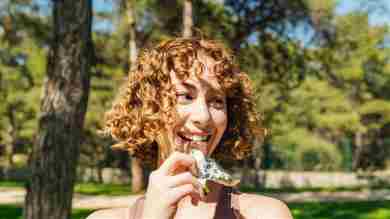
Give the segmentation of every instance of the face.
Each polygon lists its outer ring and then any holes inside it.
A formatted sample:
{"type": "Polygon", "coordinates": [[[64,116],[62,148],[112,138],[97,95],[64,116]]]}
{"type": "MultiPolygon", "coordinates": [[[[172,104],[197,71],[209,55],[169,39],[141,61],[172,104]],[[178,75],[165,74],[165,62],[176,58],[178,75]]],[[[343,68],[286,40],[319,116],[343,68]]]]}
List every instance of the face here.
{"type": "Polygon", "coordinates": [[[183,80],[179,79],[173,71],[170,76],[176,91],[177,103],[176,107],[179,117],[176,123],[171,127],[166,127],[168,140],[171,147],[183,150],[197,149],[203,152],[205,156],[210,156],[218,144],[227,126],[227,116],[226,97],[212,69],[215,62],[212,58],[205,56],[200,56],[198,60],[201,64],[202,68],[202,73],[196,77],[195,73],[195,66],[190,70],[191,74],[187,79],[183,80]]]}

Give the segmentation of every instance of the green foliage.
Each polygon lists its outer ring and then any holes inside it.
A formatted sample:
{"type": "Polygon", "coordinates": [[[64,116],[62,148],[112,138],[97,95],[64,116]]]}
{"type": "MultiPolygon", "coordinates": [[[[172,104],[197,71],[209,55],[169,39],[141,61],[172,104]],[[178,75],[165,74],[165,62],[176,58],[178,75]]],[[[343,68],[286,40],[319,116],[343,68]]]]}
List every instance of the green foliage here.
{"type": "Polygon", "coordinates": [[[41,89],[46,61],[46,51],[38,47],[35,40],[27,39],[17,46],[11,46],[6,43],[0,43],[0,50],[5,50],[9,53],[2,57],[0,64],[0,72],[2,76],[1,87],[3,100],[0,104],[2,109],[0,122],[3,128],[9,132],[3,131],[0,133],[4,141],[9,143],[17,141],[17,139],[32,139],[36,129],[36,116],[39,109],[39,104],[41,89]]]}
{"type": "MultiPolygon", "coordinates": [[[[357,132],[363,133],[365,142],[360,154],[355,152],[354,160],[361,160],[358,166],[362,168],[369,168],[369,163],[383,163],[384,157],[388,156],[384,145],[378,145],[378,139],[382,135],[386,135],[384,128],[389,123],[388,119],[389,109],[388,105],[389,101],[388,88],[389,84],[389,69],[388,69],[390,53],[388,51],[388,46],[385,42],[389,35],[389,26],[370,26],[367,12],[354,12],[343,16],[338,16],[334,18],[336,32],[336,36],[328,45],[318,49],[319,58],[318,60],[322,67],[320,75],[328,80],[332,86],[337,87],[347,97],[354,113],[360,124],[359,129],[349,130],[344,134],[352,136],[357,132]],[[375,158],[378,153],[384,155],[380,157],[375,158]],[[384,148],[379,152],[377,148],[384,148]],[[372,162],[371,159],[377,160],[372,162]],[[375,162],[381,160],[383,162],[375,162]]],[[[356,141],[352,143],[357,149],[356,141]]],[[[351,123],[347,123],[349,127],[351,123]]]]}
{"type": "MultiPolygon", "coordinates": [[[[26,153],[29,149],[32,143],[37,127],[37,114],[39,110],[41,87],[45,71],[46,63],[46,51],[43,42],[47,41],[47,17],[39,16],[32,8],[33,3],[30,1],[10,1],[3,4],[4,9],[0,15],[1,22],[0,45],[0,89],[1,93],[0,102],[0,144],[12,149],[7,151],[7,153],[26,153]]],[[[6,154],[7,157],[13,154],[6,154]]]]}
{"type": "Polygon", "coordinates": [[[336,142],[332,140],[337,138],[345,132],[350,131],[358,130],[362,128],[358,115],[353,109],[347,97],[338,89],[333,87],[325,81],[309,77],[301,83],[301,85],[290,92],[288,101],[280,104],[280,112],[273,114],[274,118],[271,122],[272,137],[271,141],[274,146],[274,149],[281,158],[290,162],[288,166],[302,168],[308,170],[332,170],[340,168],[342,158],[336,142]],[[289,145],[294,145],[294,147],[285,147],[289,145]]]}
{"type": "MultiPolygon", "coordinates": [[[[288,206],[292,212],[294,219],[310,219],[314,218],[323,219],[342,219],[346,218],[363,219],[387,219],[390,215],[390,211],[388,207],[390,205],[389,201],[370,201],[365,202],[330,202],[322,203],[324,202],[315,203],[317,202],[308,203],[310,202],[302,203],[289,203],[288,206]]],[[[0,219],[22,219],[22,208],[14,205],[0,205],[0,219]]],[[[80,219],[85,218],[94,211],[90,209],[74,209],[72,212],[72,219],[80,219]]]]}
{"type": "MultiPolygon", "coordinates": [[[[331,193],[340,192],[363,192],[368,190],[385,189],[390,189],[388,184],[373,183],[366,186],[344,187],[317,187],[295,188],[291,187],[279,188],[259,188],[252,186],[240,186],[239,191],[247,193],[266,194],[275,193],[273,194],[288,193],[294,193],[317,192],[327,192],[331,193]]],[[[119,196],[126,196],[131,194],[131,184],[112,184],[90,183],[77,183],[74,188],[75,192],[79,194],[86,195],[96,195],[119,196]]],[[[7,188],[14,189],[25,189],[25,182],[19,181],[2,181],[0,184],[0,188],[7,191],[7,188]]],[[[361,176],[364,177],[364,174],[361,176]]]]}
{"type": "Polygon", "coordinates": [[[312,78],[307,78],[301,85],[299,88],[292,90],[289,103],[291,112],[287,108],[287,113],[292,113],[291,116],[295,116],[297,120],[296,124],[303,124],[315,130],[315,128],[328,130],[336,135],[339,132],[343,130],[350,131],[358,130],[362,128],[357,114],[354,110],[346,95],[340,90],[331,86],[328,82],[312,78]]]}
{"type": "Polygon", "coordinates": [[[275,151],[281,158],[281,159],[286,161],[284,168],[296,168],[304,170],[336,170],[340,168],[342,158],[339,151],[338,152],[337,146],[326,141],[320,137],[312,134],[309,131],[295,127],[285,134],[287,135],[275,136],[272,142],[280,147],[275,147],[275,151]]]}
{"type": "Polygon", "coordinates": [[[13,188],[23,188],[25,183],[26,182],[16,181],[1,181],[0,183],[0,187],[13,188]]]}
{"type": "Polygon", "coordinates": [[[292,212],[294,218],[301,219],[309,219],[313,218],[322,219],[342,219],[346,218],[363,219],[385,219],[390,217],[390,211],[388,207],[390,203],[389,201],[384,201],[380,202],[374,201],[369,201],[365,202],[346,202],[338,203],[330,202],[324,203],[320,202],[304,203],[300,203],[288,204],[288,205],[292,212]]]}
{"type": "MultiPolygon", "coordinates": [[[[370,10],[354,11],[343,16],[334,13],[339,1],[294,0],[282,3],[269,0],[259,3],[251,1],[193,1],[194,23],[202,35],[222,41],[236,53],[238,65],[254,80],[255,99],[259,110],[263,116],[263,122],[270,134],[266,140],[270,148],[269,157],[275,161],[273,167],[278,168],[313,170],[329,170],[342,169],[343,161],[356,159],[354,137],[357,132],[362,134],[365,145],[362,153],[370,160],[376,160],[373,168],[382,168],[389,157],[386,140],[390,123],[390,69],[389,26],[383,25],[372,26],[369,22],[370,10]],[[302,43],[299,35],[306,34],[306,29],[314,32],[314,38],[307,44],[302,43]],[[346,150],[342,139],[350,141],[352,146],[346,150]]],[[[2,6],[0,41],[0,144],[5,145],[13,144],[25,153],[33,141],[36,129],[40,98],[46,67],[47,50],[51,29],[51,16],[34,9],[34,1],[9,1],[2,6]]],[[[95,60],[92,71],[91,90],[85,126],[85,137],[81,150],[80,165],[92,167],[119,166],[127,161],[110,150],[111,140],[97,134],[102,127],[104,112],[109,109],[123,82],[128,68],[128,25],[124,8],[125,1],[112,1],[113,11],[100,11],[95,13],[95,22],[110,22],[113,26],[106,31],[93,31],[95,60]]],[[[163,39],[181,35],[182,1],[170,1],[142,0],[133,2],[135,7],[137,48],[145,48],[163,39]]]]}
{"type": "MultiPolygon", "coordinates": [[[[18,206],[13,205],[9,205],[1,204],[0,207],[0,219],[22,219],[22,208],[18,206]]],[[[83,219],[93,212],[93,210],[87,209],[73,209],[71,219],[83,219]]]]}
{"type": "Polygon", "coordinates": [[[128,195],[132,193],[131,190],[131,185],[125,185],[105,184],[81,183],[83,184],[77,184],[74,189],[75,189],[75,192],[86,195],[106,195],[113,196],[124,195],[128,195]]]}
{"type": "MultiPolygon", "coordinates": [[[[289,43],[277,44],[273,41],[263,43],[268,55],[264,60],[267,64],[260,72],[263,76],[256,76],[258,104],[266,118],[264,123],[271,129],[271,136],[267,139],[272,146],[273,156],[283,163],[277,167],[300,168],[308,169],[300,161],[305,160],[311,164],[311,170],[315,166],[321,169],[339,169],[340,160],[346,160],[349,154],[342,154],[342,139],[351,137],[356,133],[364,133],[364,154],[371,154],[366,159],[378,159],[384,161],[384,157],[389,156],[378,139],[385,135],[385,128],[388,124],[389,104],[389,59],[388,44],[384,43],[389,32],[387,26],[370,26],[368,22],[368,14],[355,12],[344,16],[325,16],[320,19],[328,19],[329,25],[333,25],[334,33],[326,44],[321,41],[315,47],[304,50],[289,43]],[[326,167],[327,159],[324,153],[336,158],[335,167],[326,167]],[[303,62],[290,62],[300,53],[306,55],[302,56],[303,62]],[[299,75],[303,75],[304,80],[300,80],[299,75]],[[321,156],[324,163],[320,166],[321,156]],[[272,76],[266,76],[263,71],[272,76]],[[378,152],[379,147],[384,149],[378,152]],[[377,157],[378,153],[383,156],[377,157]]],[[[309,7],[332,8],[331,5],[316,4],[309,7]]],[[[364,155],[355,153],[353,159],[364,155]]],[[[355,150],[355,142],[352,142],[352,149],[355,150]]]]}

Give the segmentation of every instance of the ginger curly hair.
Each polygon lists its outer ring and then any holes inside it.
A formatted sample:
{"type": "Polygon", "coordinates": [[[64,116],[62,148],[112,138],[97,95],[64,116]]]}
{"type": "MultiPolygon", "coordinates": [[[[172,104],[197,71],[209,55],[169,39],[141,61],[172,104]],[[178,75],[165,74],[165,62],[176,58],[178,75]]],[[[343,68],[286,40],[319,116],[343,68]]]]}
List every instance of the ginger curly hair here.
{"type": "Polygon", "coordinates": [[[142,52],[138,58],[134,68],[129,74],[125,87],[113,103],[112,109],[105,114],[105,121],[104,132],[111,135],[118,143],[111,147],[127,150],[132,155],[137,157],[145,164],[149,164],[153,166],[157,164],[157,145],[156,138],[166,124],[174,124],[176,116],[176,93],[168,73],[173,70],[182,81],[190,76],[189,70],[196,59],[198,53],[202,52],[217,62],[214,71],[220,84],[226,95],[228,120],[228,125],[219,144],[211,156],[218,160],[237,160],[245,158],[251,153],[253,139],[263,139],[264,131],[260,124],[260,118],[255,109],[250,81],[247,75],[239,70],[233,59],[232,53],[220,43],[215,41],[195,38],[175,38],[161,43],[154,48],[142,52]]]}

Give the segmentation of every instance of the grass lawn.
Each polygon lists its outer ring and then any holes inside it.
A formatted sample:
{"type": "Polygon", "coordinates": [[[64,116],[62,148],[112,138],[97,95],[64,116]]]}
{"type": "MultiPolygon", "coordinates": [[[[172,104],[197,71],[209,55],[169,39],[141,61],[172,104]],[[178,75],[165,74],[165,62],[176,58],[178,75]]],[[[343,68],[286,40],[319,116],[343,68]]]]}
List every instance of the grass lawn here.
{"type": "MultiPolygon", "coordinates": [[[[0,207],[0,219],[22,219],[22,208],[18,206],[12,205],[5,205],[1,204],[0,207]]],[[[72,215],[71,219],[84,219],[94,210],[84,209],[74,209],[72,213],[72,215]]]]}
{"type": "Polygon", "coordinates": [[[18,181],[0,181],[0,187],[14,187],[23,188],[25,183],[26,182],[18,181]]]}
{"type": "Polygon", "coordinates": [[[123,195],[127,195],[134,194],[131,190],[131,186],[129,185],[108,184],[87,183],[79,183],[81,184],[76,184],[75,188],[75,192],[78,193],[86,195],[110,195],[114,196],[123,195]]]}
{"type": "MultiPolygon", "coordinates": [[[[78,193],[86,195],[110,195],[114,196],[121,195],[125,195],[134,194],[131,192],[131,188],[130,184],[126,185],[127,184],[109,184],[89,183],[77,183],[75,187],[75,192],[78,193]]],[[[24,188],[25,182],[15,181],[1,181],[0,183],[0,187],[7,188],[5,187],[12,188],[24,188]]]]}
{"type": "MultiPolygon", "coordinates": [[[[75,187],[75,192],[86,195],[110,195],[114,196],[121,195],[127,195],[132,194],[130,184],[110,184],[88,183],[77,183],[75,187]]],[[[313,192],[329,192],[352,191],[358,191],[368,189],[390,189],[390,186],[372,186],[370,187],[358,187],[346,188],[342,187],[334,188],[288,188],[276,189],[268,188],[260,189],[248,187],[241,187],[240,190],[241,192],[250,193],[262,193],[260,194],[269,193],[290,193],[313,192]]],[[[0,187],[24,188],[25,182],[9,181],[0,181],[0,187]]]]}
{"type": "Polygon", "coordinates": [[[390,189],[390,187],[388,186],[363,186],[365,187],[359,186],[361,187],[334,187],[322,188],[318,187],[296,188],[260,188],[260,189],[252,187],[240,187],[240,191],[242,192],[249,193],[294,193],[313,192],[348,192],[356,192],[365,190],[370,189],[368,190],[385,189],[390,189]]]}
{"type": "Polygon", "coordinates": [[[367,201],[368,202],[358,202],[326,203],[302,203],[288,204],[294,216],[294,219],[359,219],[390,219],[390,201],[371,202],[367,201]]]}
{"type": "MultiPolygon", "coordinates": [[[[390,218],[390,201],[384,201],[380,202],[356,202],[334,203],[302,203],[288,204],[293,213],[295,219],[365,219],[386,219],[390,218]]],[[[0,205],[0,219],[22,219],[22,209],[14,205],[0,205]]],[[[72,215],[72,219],[83,219],[94,210],[82,209],[74,209],[72,215]]]]}

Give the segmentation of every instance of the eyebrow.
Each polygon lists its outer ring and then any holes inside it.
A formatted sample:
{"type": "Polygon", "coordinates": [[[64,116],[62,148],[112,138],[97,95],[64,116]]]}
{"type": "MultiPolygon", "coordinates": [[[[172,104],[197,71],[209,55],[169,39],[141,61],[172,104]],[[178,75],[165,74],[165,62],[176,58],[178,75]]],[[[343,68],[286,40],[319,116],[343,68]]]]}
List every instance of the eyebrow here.
{"type": "MultiPolygon", "coordinates": [[[[208,91],[208,92],[210,91],[214,93],[212,94],[216,94],[221,96],[225,96],[225,93],[222,91],[215,88],[207,83],[206,83],[208,91]]],[[[192,84],[185,81],[180,84],[185,85],[183,86],[187,88],[187,89],[191,89],[195,90],[197,89],[195,85],[192,84]]]]}

